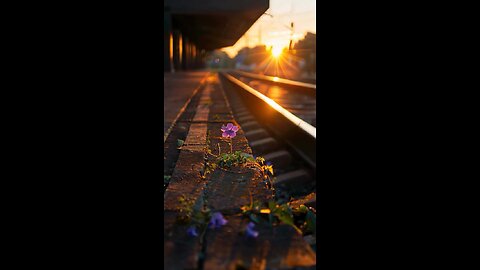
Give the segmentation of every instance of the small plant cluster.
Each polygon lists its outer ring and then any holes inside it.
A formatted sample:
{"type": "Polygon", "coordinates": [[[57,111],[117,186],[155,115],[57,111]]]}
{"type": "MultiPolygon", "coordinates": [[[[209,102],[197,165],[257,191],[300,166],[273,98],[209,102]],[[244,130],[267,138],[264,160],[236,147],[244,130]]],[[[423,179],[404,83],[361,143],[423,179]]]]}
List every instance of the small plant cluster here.
{"type": "MultiPolygon", "coordinates": [[[[251,200],[250,205],[243,206],[241,209],[243,214],[249,217],[250,221],[245,228],[245,236],[256,238],[260,233],[254,229],[255,224],[268,224],[271,226],[282,223],[292,226],[298,233],[315,233],[315,228],[316,216],[313,209],[310,209],[303,205],[297,208],[291,208],[287,203],[281,204],[270,200],[266,206],[259,202],[254,202],[251,200]]],[[[254,157],[250,154],[239,151],[232,152],[232,140],[240,128],[229,123],[225,126],[221,126],[222,138],[227,139],[230,146],[230,153],[221,153],[220,145],[218,143],[218,155],[213,154],[211,150],[207,147],[205,152],[217,158],[214,162],[207,162],[205,169],[202,175],[203,179],[208,174],[214,171],[216,168],[227,169],[234,167],[245,167],[254,169],[262,175],[263,181],[266,187],[273,190],[273,183],[272,178],[274,174],[273,164],[265,161],[264,157],[254,157]]],[[[214,216],[208,216],[210,212],[206,212],[197,217],[195,221],[198,225],[210,218],[210,224],[216,223],[214,216]]],[[[203,228],[200,225],[190,227],[188,233],[193,236],[198,236],[196,228],[203,228]]],[[[220,224],[228,222],[217,216],[216,219],[221,220],[220,224]]],[[[207,137],[208,146],[210,144],[209,135],[207,137]]]]}
{"type": "Polygon", "coordinates": [[[274,175],[273,165],[269,162],[265,163],[265,159],[262,157],[257,157],[255,158],[250,154],[239,151],[235,151],[234,153],[224,153],[218,156],[213,155],[217,158],[215,162],[207,162],[205,169],[202,175],[202,178],[205,178],[207,174],[211,173],[218,167],[222,169],[229,169],[233,167],[241,167],[250,168],[254,169],[260,173],[264,183],[268,189],[273,189],[273,183],[272,178],[274,175]]]}
{"type": "Polygon", "coordinates": [[[177,140],[177,149],[181,149],[182,145],[183,147],[184,141],[185,140],[177,139],[177,140]]]}
{"type": "Polygon", "coordinates": [[[257,201],[245,206],[241,208],[243,214],[249,217],[249,219],[258,224],[267,224],[271,226],[281,223],[292,226],[296,231],[302,234],[312,233],[316,235],[316,216],[314,210],[306,207],[304,204],[296,208],[292,208],[287,204],[278,204],[272,200],[265,204],[257,201]]]}
{"type": "Polygon", "coordinates": [[[273,178],[274,174],[273,165],[269,162],[265,162],[265,159],[262,157],[256,157],[253,162],[248,163],[245,165],[257,170],[257,171],[261,173],[263,179],[263,183],[265,184],[267,188],[274,190],[272,176],[273,178]]]}
{"type": "MultiPolygon", "coordinates": [[[[253,231],[255,223],[266,223],[272,226],[279,223],[283,223],[291,226],[300,233],[311,233],[316,234],[316,217],[315,210],[302,205],[296,208],[292,208],[286,203],[279,203],[273,200],[264,205],[259,202],[252,202],[248,205],[241,208],[243,214],[249,217],[252,222],[247,225],[246,234],[253,237],[258,237],[258,232],[253,231]]],[[[235,136],[239,128],[230,123],[221,128],[223,138],[230,139],[230,153],[221,153],[219,145],[218,155],[214,155],[209,149],[208,153],[216,157],[216,163],[207,163],[206,173],[212,171],[219,167],[223,169],[227,169],[233,167],[240,166],[252,168],[256,170],[262,175],[263,181],[267,188],[274,190],[272,178],[274,175],[273,165],[265,160],[263,157],[257,157],[238,151],[233,153],[231,141],[235,136]]]]}
{"type": "Polygon", "coordinates": [[[169,184],[171,176],[169,175],[164,175],[164,188],[169,184]]]}
{"type": "Polygon", "coordinates": [[[248,162],[253,162],[254,160],[252,156],[246,153],[240,151],[236,151],[233,153],[224,153],[217,157],[217,163],[220,167],[224,168],[228,168],[232,167],[239,166],[246,164],[248,162]]]}
{"type": "Polygon", "coordinates": [[[202,175],[203,178],[208,174],[214,171],[218,167],[223,169],[227,169],[240,166],[256,168],[263,173],[265,179],[268,179],[267,171],[273,176],[273,167],[269,164],[264,164],[264,159],[260,157],[255,158],[250,154],[239,151],[233,152],[232,147],[232,140],[236,135],[236,133],[239,129],[239,127],[232,124],[231,122],[226,125],[222,125],[221,132],[222,130],[222,139],[227,140],[230,146],[230,153],[221,153],[220,145],[218,143],[218,155],[214,154],[208,147],[210,144],[210,140],[209,138],[210,132],[207,133],[207,148],[205,149],[206,153],[216,158],[215,162],[207,162],[206,167],[202,175]]]}
{"type": "Polygon", "coordinates": [[[187,230],[187,234],[190,236],[195,237],[199,235],[198,231],[201,231],[203,236],[207,229],[219,229],[227,224],[228,222],[219,211],[212,214],[209,210],[205,212],[197,212],[200,213],[194,217],[196,218],[192,220],[192,224],[187,230]]]}
{"type": "MultiPolygon", "coordinates": [[[[215,162],[206,162],[205,169],[202,174],[202,178],[205,178],[207,174],[212,173],[216,168],[227,169],[234,167],[243,167],[252,168],[260,172],[267,187],[273,189],[272,179],[273,175],[273,167],[271,163],[265,163],[265,159],[262,157],[254,157],[250,154],[239,151],[233,152],[232,145],[232,140],[237,134],[239,127],[232,124],[231,122],[226,125],[222,125],[222,138],[226,140],[230,146],[230,153],[221,153],[220,144],[218,144],[218,155],[213,154],[211,149],[207,148],[210,144],[210,131],[207,132],[207,144],[206,153],[216,158],[215,162]]],[[[205,228],[205,226],[200,225],[210,218],[208,228],[218,228],[226,224],[227,220],[223,218],[220,213],[215,213],[209,217],[210,212],[208,210],[202,214],[194,215],[196,218],[192,220],[198,225],[191,226],[187,231],[188,234],[192,236],[198,236],[197,228],[205,228]]],[[[255,238],[259,236],[259,232],[255,230],[255,222],[250,222],[246,225],[244,233],[248,237],[255,238]]],[[[280,212],[275,212],[278,217],[283,218],[280,212]]],[[[244,211],[252,211],[254,208],[246,209],[244,211]]],[[[255,213],[251,212],[252,218],[255,213]]]]}
{"type": "Polygon", "coordinates": [[[203,235],[207,229],[218,229],[227,224],[228,222],[223,216],[220,212],[212,213],[208,207],[204,206],[199,209],[194,208],[194,200],[188,199],[182,195],[178,199],[180,206],[178,207],[179,215],[177,215],[177,220],[181,223],[186,224],[190,224],[186,232],[190,236],[195,237],[199,235],[199,230],[203,235]]]}
{"type": "Polygon", "coordinates": [[[193,213],[193,207],[195,203],[195,200],[186,198],[186,197],[182,195],[178,199],[179,205],[177,209],[179,213],[177,216],[177,220],[180,222],[187,223],[191,221],[193,213]]]}

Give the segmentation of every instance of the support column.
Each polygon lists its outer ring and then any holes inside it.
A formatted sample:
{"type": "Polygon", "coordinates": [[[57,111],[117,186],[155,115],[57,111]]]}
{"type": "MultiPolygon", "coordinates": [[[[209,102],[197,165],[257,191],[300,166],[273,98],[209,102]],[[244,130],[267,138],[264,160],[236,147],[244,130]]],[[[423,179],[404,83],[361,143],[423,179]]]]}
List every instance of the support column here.
{"type": "Polygon", "coordinates": [[[194,44],[190,42],[188,45],[188,68],[190,69],[194,68],[192,66],[192,49],[194,45],[192,45],[194,44]]]}
{"type": "Polygon", "coordinates": [[[174,70],[181,70],[180,50],[179,44],[180,46],[181,35],[180,31],[176,30],[173,30],[173,62],[174,70]]]}
{"type": "Polygon", "coordinates": [[[183,52],[182,56],[183,58],[182,65],[182,69],[184,70],[188,70],[189,60],[190,62],[188,51],[189,53],[189,41],[188,37],[183,37],[183,46],[182,50],[183,52]]]}
{"type": "Polygon", "coordinates": [[[185,60],[184,55],[184,39],[182,34],[180,32],[179,34],[178,41],[178,45],[179,53],[178,51],[179,59],[179,70],[183,70],[183,64],[185,60]]]}
{"type": "Polygon", "coordinates": [[[172,21],[171,14],[168,7],[164,7],[164,50],[163,54],[164,60],[164,72],[174,72],[173,60],[172,41],[172,21]]]}
{"type": "Polygon", "coordinates": [[[192,68],[195,69],[197,68],[195,60],[196,58],[196,45],[194,44],[192,44],[191,56],[192,60],[192,68]]]}

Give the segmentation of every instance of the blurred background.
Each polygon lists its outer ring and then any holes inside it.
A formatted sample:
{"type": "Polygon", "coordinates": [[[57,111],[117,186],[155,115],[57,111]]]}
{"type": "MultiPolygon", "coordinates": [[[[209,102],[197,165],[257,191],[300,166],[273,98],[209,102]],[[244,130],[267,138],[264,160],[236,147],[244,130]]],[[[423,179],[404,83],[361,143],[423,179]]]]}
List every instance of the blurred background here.
{"type": "Polygon", "coordinates": [[[315,0],[298,0],[216,1],[212,0],[202,1],[179,1],[167,0],[164,9],[166,19],[164,33],[169,45],[168,52],[169,63],[165,64],[164,72],[174,72],[179,70],[196,69],[216,70],[235,69],[261,74],[315,83],[316,69],[316,5],[315,0]]]}

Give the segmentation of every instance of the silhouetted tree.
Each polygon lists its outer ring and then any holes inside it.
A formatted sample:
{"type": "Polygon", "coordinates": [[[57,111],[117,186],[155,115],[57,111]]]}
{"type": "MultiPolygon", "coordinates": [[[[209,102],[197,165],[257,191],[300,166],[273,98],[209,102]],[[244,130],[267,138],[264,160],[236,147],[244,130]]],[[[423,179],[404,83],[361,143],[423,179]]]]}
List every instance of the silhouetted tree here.
{"type": "Polygon", "coordinates": [[[260,45],[253,48],[251,48],[245,47],[238,51],[238,52],[234,59],[238,63],[245,65],[249,65],[254,64],[258,66],[264,60],[269,57],[269,53],[265,45],[260,45]]]}
{"type": "Polygon", "coordinates": [[[316,34],[308,32],[304,38],[304,39],[298,41],[294,46],[295,56],[305,59],[305,65],[304,70],[308,73],[312,73],[316,72],[316,34]]]}
{"type": "Polygon", "coordinates": [[[214,50],[207,55],[206,62],[207,66],[211,68],[232,68],[234,65],[234,61],[230,58],[226,52],[218,50],[214,50]]]}

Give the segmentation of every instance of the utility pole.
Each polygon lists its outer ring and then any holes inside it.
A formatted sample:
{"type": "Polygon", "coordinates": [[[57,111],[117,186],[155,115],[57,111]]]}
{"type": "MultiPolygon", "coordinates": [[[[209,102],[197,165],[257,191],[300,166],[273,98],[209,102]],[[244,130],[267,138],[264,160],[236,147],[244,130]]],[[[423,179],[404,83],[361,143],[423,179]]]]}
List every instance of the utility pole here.
{"type": "Polygon", "coordinates": [[[293,47],[293,42],[294,26],[294,22],[291,22],[290,26],[291,30],[290,39],[289,49],[290,51],[293,49],[292,45],[293,47]]]}

